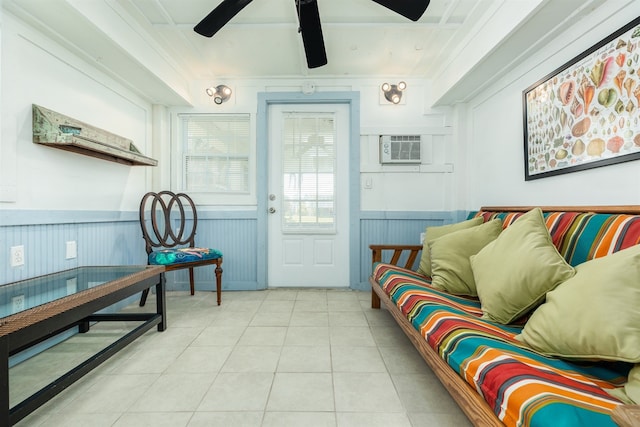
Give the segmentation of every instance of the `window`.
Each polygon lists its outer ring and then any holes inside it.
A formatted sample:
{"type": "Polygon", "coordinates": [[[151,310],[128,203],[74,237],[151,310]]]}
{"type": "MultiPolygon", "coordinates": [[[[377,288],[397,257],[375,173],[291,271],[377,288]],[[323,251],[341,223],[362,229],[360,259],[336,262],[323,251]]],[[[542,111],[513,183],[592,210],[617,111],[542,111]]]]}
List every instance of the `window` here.
{"type": "Polygon", "coordinates": [[[180,136],[180,144],[182,148],[182,190],[191,193],[207,193],[223,195],[248,195],[250,191],[250,118],[249,114],[179,114],[180,136]]]}
{"type": "Polygon", "coordinates": [[[284,200],[283,233],[303,233],[309,231],[331,233],[335,233],[335,192],[336,155],[335,150],[335,122],[333,116],[328,114],[317,114],[313,116],[297,113],[291,113],[284,118],[283,147],[283,182],[284,200]]]}

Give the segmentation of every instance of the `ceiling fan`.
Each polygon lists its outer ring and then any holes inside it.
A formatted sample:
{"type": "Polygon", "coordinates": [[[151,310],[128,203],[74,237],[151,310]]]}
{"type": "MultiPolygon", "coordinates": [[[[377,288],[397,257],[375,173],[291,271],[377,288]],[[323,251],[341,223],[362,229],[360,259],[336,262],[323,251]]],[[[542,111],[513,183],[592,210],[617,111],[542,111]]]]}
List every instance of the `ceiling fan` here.
{"type": "MultiPolygon", "coordinates": [[[[316,68],[327,64],[327,60],[319,13],[317,0],[294,0],[299,23],[299,31],[302,37],[308,68],[316,68]]],[[[211,37],[215,34],[246,6],[253,0],[224,0],[195,26],[194,31],[203,36],[211,37]]],[[[371,0],[413,21],[417,21],[422,16],[431,0],[371,0]]]]}

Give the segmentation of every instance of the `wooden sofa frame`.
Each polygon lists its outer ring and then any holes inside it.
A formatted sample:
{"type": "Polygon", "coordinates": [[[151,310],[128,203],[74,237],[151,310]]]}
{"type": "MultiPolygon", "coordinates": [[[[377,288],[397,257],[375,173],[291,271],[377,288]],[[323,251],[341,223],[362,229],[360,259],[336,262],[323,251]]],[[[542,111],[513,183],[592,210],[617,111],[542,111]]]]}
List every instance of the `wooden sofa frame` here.
{"type": "MultiPolygon", "coordinates": [[[[418,331],[412,325],[371,276],[369,280],[372,287],[371,307],[379,310],[382,301],[420,354],[474,426],[504,426],[478,392],[461,378],[428,344],[418,331]]],[[[393,251],[389,264],[398,265],[403,254],[407,254],[407,259],[403,267],[412,270],[419,253],[422,249],[422,245],[375,245],[369,245],[372,252],[372,263],[382,262],[383,251],[393,251]]],[[[599,213],[640,215],[640,205],[621,205],[619,206],[539,206],[544,211],[592,212],[599,213]]],[[[502,212],[527,212],[536,206],[487,206],[479,209],[483,211],[502,212]]],[[[632,405],[624,405],[617,408],[611,418],[622,425],[628,425],[624,420],[629,409],[636,413],[640,410],[640,406],[632,405]]]]}

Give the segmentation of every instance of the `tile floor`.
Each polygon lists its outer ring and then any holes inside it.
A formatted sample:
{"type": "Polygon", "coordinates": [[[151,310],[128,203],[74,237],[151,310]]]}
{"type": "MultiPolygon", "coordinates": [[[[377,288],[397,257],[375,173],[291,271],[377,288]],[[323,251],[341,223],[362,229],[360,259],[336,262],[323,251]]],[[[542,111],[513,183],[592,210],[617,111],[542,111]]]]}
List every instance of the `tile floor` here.
{"type": "MultiPolygon", "coordinates": [[[[400,427],[405,426],[470,426],[468,421],[432,373],[387,311],[370,309],[370,292],[309,289],[275,289],[266,291],[224,292],[222,306],[216,306],[214,293],[198,292],[192,297],[185,293],[171,292],[167,295],[168,329],[164,332],[150,331],[22,421],[18,426],[118,426],[243,426],[305,426],[368,426],[400,427]]],[[[105,324],[94,326],[89,334],[76,336],[38,356],[12,368],[10,378],[13,401],[37,385],[46,384],[46,372],[62,369],[101,347],[105,340],[122,333],[123,325],[105,324]]],[[[138,310],[133,305],[126,310],[138,310]]]]}

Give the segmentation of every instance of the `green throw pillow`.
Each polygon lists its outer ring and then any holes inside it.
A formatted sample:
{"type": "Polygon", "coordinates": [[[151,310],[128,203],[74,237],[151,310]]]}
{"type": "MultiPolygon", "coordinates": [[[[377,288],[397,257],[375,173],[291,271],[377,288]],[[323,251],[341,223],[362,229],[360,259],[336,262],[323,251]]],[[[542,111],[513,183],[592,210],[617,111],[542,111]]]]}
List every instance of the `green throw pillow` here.
{"type": "Polygon", "coordinates": [[[457,231],[473,227],[482,224],[484,221],[482,217],[478,217],[472,219],[448,225],[427,227],[425,231],[425,235],[421,257],[421,258],[417,272],[426,276],[431,276],[431,261],[428,243],[430,240],[434,240],[447,234],[457,231]]]}
{"type": "Polygon", "coordinates": [[[525,325],[518,339],[538,351],[550,355],[576,359],[625,361],[635,363],[640,363],[640,244],[607,256],[591,260],[577,266],[575,276],[547,294],[547,301],[535,311],[525,325]]]}
{"type": "Polygon", "coordinates": [[[432,284],[435,288],[457,295],[477,296],[477,292],[469,257],[476,254],[486,245],[496,239],[502,230],[502,220],[495,219],[480,225],[448,234],[429,242],[429,249],[431,258],[432,284]]]}
{"type": "Polygon", "coordinates": [[[636,364],[629,373],[627,381],[623,387],[609,390],[606,390],[608,393],[625,403],[633,405],[640,405],[640,365],[636,364]]]}
{"type": "Polygon", "coordinates": [[[511,323],[544,301],[546,293],[575,275],[575,271],[559,253],[553,244],[540,208],[536,208],[523,215],[503,231],[497,239],[487,245],[476,255],[471,257],[471,264],[478,295],[483,313],[483,318],[504,324],[511,323]]]}

